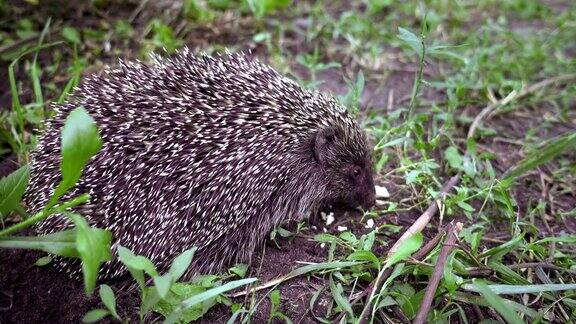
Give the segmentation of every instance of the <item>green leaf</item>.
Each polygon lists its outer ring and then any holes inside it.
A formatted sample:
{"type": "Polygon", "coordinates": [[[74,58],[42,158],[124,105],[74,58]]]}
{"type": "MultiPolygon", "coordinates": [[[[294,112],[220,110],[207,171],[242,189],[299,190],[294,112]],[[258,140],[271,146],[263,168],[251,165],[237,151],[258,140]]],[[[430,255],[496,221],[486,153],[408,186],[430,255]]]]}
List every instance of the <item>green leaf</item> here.
{"type": "Polygon", "coordinates": [[[171,324],[176,322],[180,317],[185,310],[204,301],[215,297],[227,291],[232,290],[241,286],[249,284],[257,281],[257,278],[249,278],[229,282],[221,286],[213,288],[201,293],[194,296],[184,301],[168,316],[165,322],[167,324],[171,324]]]}
{"type": "Polygon", "coordinates": [[[524,323],[521,319],[516,312],[506,305],[505,300],[496,294],[485,284],[480,281],[474,281],[474,284],[478,290],[482,295],[491,307],[495,309],[499,314],[503,316],[505,320],[509,323],[519,324],[524,323]]]}
{"type": "Polygon", "coordinates": [[[550,141],[550,143],[543,148],[534,150],[531,154],[512,170],[508,172],[504,179],[502,181],[506,183],[510,182],[526,172],[539,166],[551,160],[569,148],[574,148],[576,145],[576,132],[569,134],[560,136],[550,141]]]}
{"type": "Polygon", "coordinates": [[[174,282],[178,280],[185,272],[189,266],[192,261],[195,252],[197,248],[195,247],[185,251],[175,258],[171,265],[169,272],[172,276],[174,282]]]}
{"type": "Polygon", "coordinates": [[[73,221],[76,226],[77,231],[76,240],[76,247],[82,261],[82,265],[85,288],[87,295],[91,295],[95,287],[100,266],[104,262],[111,260],[112,257],[110,249],[110,244],[112,236],[110,231],[90,227],[83,217],[77,214],[69,213],[65,214],[73,221]]]}
{"type": "Polygon", "coordinates": [[[571,244],[576,243],[576,235],[563,235],[565,236],[550,237],[546,237],[535,242],[528,244],[527,247],[531,248],[535,245],[539,245],[540,244],[553,242],[558,243],[566,243],[571,244]]]}
{"type": "Polygon", "coordinates": [[[82,170],[90,158],[98,152],[102,145],[102,141],[99,135],[98,130],[94,121],[82,106],[73,110],[67,118],[61,136],[61,153],[62,157],[61,166],[62,179],[51,198],[49,203],[45,209],[47,209],[55,204],[62,195],[69,189],[73,187],[81,176],[82,170]]]}
{"type": "Polygon", "coordinates": [[[394,254],[389,257],[386,261],[385,266],[386,268],[391,266],[401,261],[406,259],[414,252],[419,249],[423,241],[423,237],[421,233],[416,233],[403,242],[398,248],[394,254]]]}
{"type": "Polygon", "coordinates": [[[0,180],[0,219],[2,219],[17,207],[29,181],[30,169],[29,165],[25,165],[0,180]]]}
{"type": "Polygon", "coordinates": [[[352,307],[349,302],[347,298],[346,298],[342,295],[344,291],[342,286],[339,282],[337,285],[334,282],[334,280],[330,280],[330,289],[334,300],[340,308],[341,309],[347,312],[350,320],[354,323],[356,319],[353,312],[352,307]]]}
{"type": "Polygon", "coordinates": [[[166,298],[167,295],[173,282],[174,282],[172,277],[170,273],[160,276],[153,276],[154,286],[160,298],[162,299],[166,298]]]}
{"type": "Polygon", "coordinates": [[[145,297],[143,298],[139,312],[143,317],[146,314],[155,307],[156,307],[161,300],[160,296],[158,294],[157,289],[153,287],[148,287],[150,288],[145,288],[144,291],[146,291],[145,297]]]}
{"type": "Polygon", "coordinates": [[[158,273],[152,261],[147,258],[143,256],[136,255],[126,248],[118,244],[117,250],[120,261],[128,267],[138,270],[142,270],[151,276],[158,276],[158,273]]]}
{"type": "Polygon", "coordinates": [[[248,269],[248,265],[246,264],[236,264],[234,267],[230,268],[230,272],[235,274],[239,277],[243,279],[246,274],[248,269]]]}
{"type": "Polygon", "coordinates": [[[83,318],[82,317],[82,322],[87,323],[92,323],[97,322],[110,314],[107,310],[101,309],[94,309],[85,314],[83,318]]]}
{"type": "Polygon", "coordinates": [[[40,267],[44,266],[48,264],[52,261],[52,257],[48,256],[46,256],[39,258],[35,263],[35,265],[40,267]]]}
{"type": "MultiPolygon", "coordinates": [[[[172,285],[169,295],[164,300],[160,300],[154,308],[154,311],[161,314],[165,317],[168,317],[183,301],[207,290],[207,288],[197,284],[180,283],[176,283],[172,285]]],[[[212,300],[208,300],[200,304],[191,307],[182,313],[181,320],[187,323],[195,321],[204,315],[210,308],[216,304],[216,297],[212,300]]]]}
{"type": "Polygon", "coordinates": [[[364,262],[351,261],[347,262],[343,261],[334,261],[332,262],[328,262],[313,264],[306,265],[293,270],[284,277],[290,278],[302,275],[313,271],[330,270],[334,270],[353,266],[358,265],[364,262]]]}
{"type": "Polygon", "coordinates": [[[503,255],[514,249],[519,245],[523,244],[524,239],[524,235],[517,235],[517,236],[513,238],[513,239],[493,248],[489,249],[482,253],[481,252],[480,258],[484,258],[488,256],[497,255],[495,254],[503,255]]]}
{"type": "Polygon", "coordinates": [[[458,151],[458,149],[452,146],[446,149],[444,153],[444,157],[449,164],[451,168],[458,170],[460,170],[462,167],[464,161],[463,158],[458,151]]]}
{"type": "Polygon", "coordinates": [[[276,289],[271,292],[270,293],[269,297],[271,301],[272,305],[278,306],[280,303],[281,298],[280,291],[276,289]]]}
{"type": "Polygon", "coordinates": [[[268,14],[273,12],[279,9],[285,8],[291,4],[293,0],[245,0],[256,18],[261,18],[268,14]]]}
{"type": "Polygon", "coordinates": [[[414,319],[418,310],[419,310],[421,304],[425,293],[425,289],[422,289],[405,300],[403,302],[401,305],[401,308],[405,315],[410,319],[414,319]]]}
{"type": "Polygon", "coordinates": [[[79,32],[73,27],[67,26],[63,28],[61,32],[61,36],[67,41],[73,44],[80,45],[82,44],[81,38],[79,32]]]}
{"type": "Polygon", "coordinates": [[[422,42],[423,43],[422,39],[414,34],[410,31],[401,27],[398,28],[399,33],[398,33],[397,37],[401,39],[409,45],[416,53],[420,58],[422,56],[423,46],[422,42]]]}
{"type": "Polygon", "coordinates": [[[75,257],[80,257],[76,247],[76,230],[72,229],[51,234],[28,237],[20,236],[11,236],[0,239],[0,248],[7,248],[33,249],[42,251],[61,256],[74,258],[75,257]]]}
{"type": "Polygon", "coordinates": [[[349,255],[346,259],[352,261],[367,261],[371,262],[374,266],[375,268],[379,269],[380,267],[380,262],[376,256],[370,251],[364,250],[358,250],[349,255]]]}
{"type": "Polygon", "coordinates": [[[457,205],[464,210],[470,212],[472,212],[476,209],[469,204],[463,201],[459,201],[458,200],[457,205]]]}
{"type": "Polygon", "coordinates": [[[100,297],[102,301],[107,308],[110,312],[115,318],[120,319],[120,318],[117,313],[116,308],[116,299],[114,293],[111,288],[107,285],[106,284],[102,284],[99,291],[100,297]]]}

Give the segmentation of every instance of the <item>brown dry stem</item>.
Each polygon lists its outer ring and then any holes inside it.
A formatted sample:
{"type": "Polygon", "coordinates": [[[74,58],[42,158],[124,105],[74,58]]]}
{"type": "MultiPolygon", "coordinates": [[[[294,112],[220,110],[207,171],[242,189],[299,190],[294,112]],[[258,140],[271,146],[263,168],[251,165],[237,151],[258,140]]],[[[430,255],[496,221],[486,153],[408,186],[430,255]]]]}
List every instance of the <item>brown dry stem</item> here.
{"type": "Polygon", "coordinates": [[[427,287],[419,310],[412,324],[421,324],[425,323],[427,315],[429,311],[440,281],[443,276],[445,264],[448,257],[455,245],[459,231],[463,228],[463,223],[457,223],[455,224],[451,223],[447,225],[446,233],[447,231],[446,239],[440,252],[433,272],[427,287]]]}

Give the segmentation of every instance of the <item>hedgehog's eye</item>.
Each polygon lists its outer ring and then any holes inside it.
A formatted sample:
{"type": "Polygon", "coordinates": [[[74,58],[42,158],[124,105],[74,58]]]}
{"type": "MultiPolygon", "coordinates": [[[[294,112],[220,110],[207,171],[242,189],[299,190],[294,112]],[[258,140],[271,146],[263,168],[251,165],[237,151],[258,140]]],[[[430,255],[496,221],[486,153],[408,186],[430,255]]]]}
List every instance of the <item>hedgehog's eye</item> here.
{"type": "Polygon", "coordinates": [[[354,167],[353,171],[352,172],[354,177],[356,178],[360,176],[361,172],[361,171],[359,167],[354,167]]]}

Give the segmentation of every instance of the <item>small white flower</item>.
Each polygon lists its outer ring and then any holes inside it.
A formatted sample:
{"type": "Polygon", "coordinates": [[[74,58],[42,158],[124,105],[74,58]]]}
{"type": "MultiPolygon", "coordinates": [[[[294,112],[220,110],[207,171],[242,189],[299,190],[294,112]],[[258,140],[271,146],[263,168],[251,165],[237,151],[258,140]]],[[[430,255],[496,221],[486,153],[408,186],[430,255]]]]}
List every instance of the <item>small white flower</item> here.
{"type": "Polygon", "coordinates": [[[370,218],[369,220],[368,218],[365,228],[373,228],[374,226],[374,220],[370,218]]]}

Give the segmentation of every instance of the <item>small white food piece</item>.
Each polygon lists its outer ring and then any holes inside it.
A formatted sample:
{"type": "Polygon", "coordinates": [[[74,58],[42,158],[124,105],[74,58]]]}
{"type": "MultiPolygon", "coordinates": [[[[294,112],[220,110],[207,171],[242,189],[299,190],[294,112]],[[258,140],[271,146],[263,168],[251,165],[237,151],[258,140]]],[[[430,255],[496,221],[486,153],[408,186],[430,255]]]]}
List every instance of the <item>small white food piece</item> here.
{"type": "Polygon", "coordinates": [[[388,191],[385,187],[376,185],[375,188],[376,199],[377,198],[389,198],[390,196],[389,192],[388,191]]]}
{"type": "Polygon", "coordinates": [[[369,220],[368,218],[365,228],[373,228],[374,226],[374,220],[370,218],[369,220]]]}
{"type": "Polygon", "coordinates": [[[330,212],[332,213],[329,213],[326,217],[326,225],[329,225],[334,222],[335,219],[334,214],[335,213],[330,212]]]}
{"type": "Polygon", "coordinates": [[[345,226],[338,226],[337,229],[338,231],[342,232],[347,230],[348,228],[345,226]]]}

